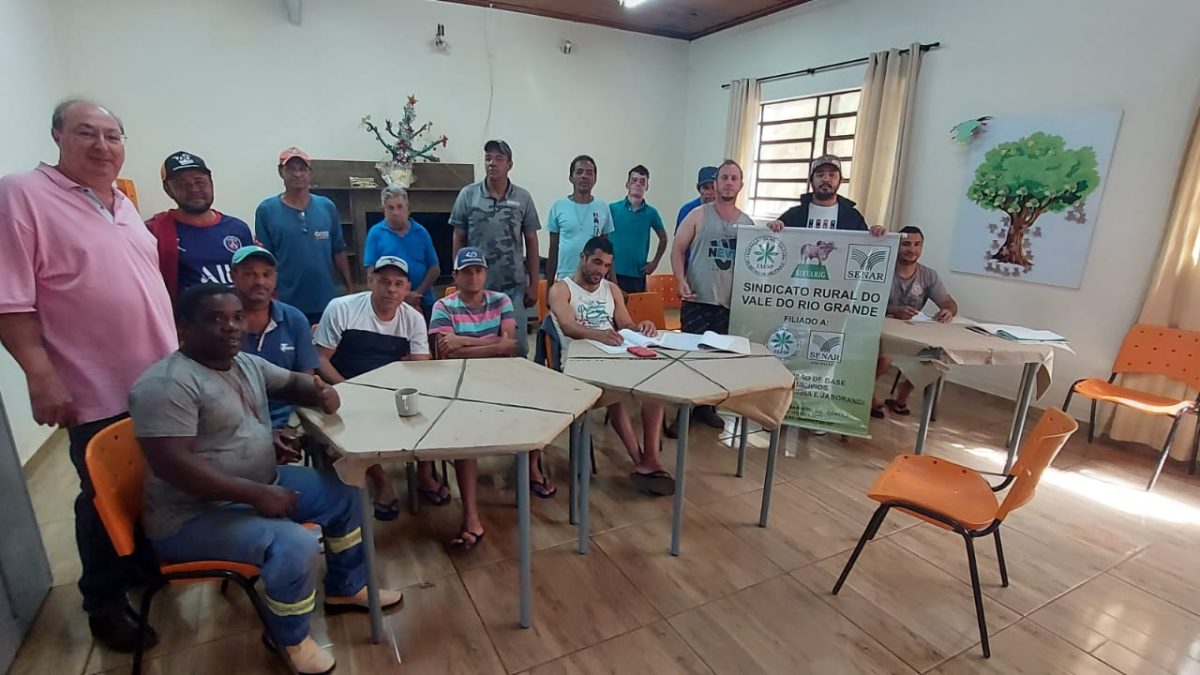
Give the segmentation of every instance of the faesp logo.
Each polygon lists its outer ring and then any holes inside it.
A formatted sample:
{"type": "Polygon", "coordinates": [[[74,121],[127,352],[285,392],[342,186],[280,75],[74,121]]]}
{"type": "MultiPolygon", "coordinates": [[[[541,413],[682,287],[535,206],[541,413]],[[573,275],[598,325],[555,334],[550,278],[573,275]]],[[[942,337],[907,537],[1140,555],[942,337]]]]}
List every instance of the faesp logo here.
{"type": "Polygon", "coordinates": [[[765,344],[780,360],[787,361],[792,359],[800,351],[801,337],[799,333],[786,324],[775,329],[768,337],[765,344]]]}
{"type": "Polygon", "coordinates": [[[812,331],[809,336],[808,359],[815,362],[826,363],[840,363],[842,359],[842,353],[845,337],[843,333],[812,331]]]}
{"type": "Polygon", "coordinates": [[[880,246],[850,244],[849,248],[848,257],[845,273],[845,280],[862,281],[881,283],[886,281],[886,269],[888,264],[890,249],[880,246]]]}
{"type": "Polygon", "coordinates": [[[787,261],[787,254],[785,246],[779,238],[772,235],[763,235],[753,240],[746,249],[745,262],[750,271],[759,276],[764,277],[772,276],[783,268],[787,261]]]}

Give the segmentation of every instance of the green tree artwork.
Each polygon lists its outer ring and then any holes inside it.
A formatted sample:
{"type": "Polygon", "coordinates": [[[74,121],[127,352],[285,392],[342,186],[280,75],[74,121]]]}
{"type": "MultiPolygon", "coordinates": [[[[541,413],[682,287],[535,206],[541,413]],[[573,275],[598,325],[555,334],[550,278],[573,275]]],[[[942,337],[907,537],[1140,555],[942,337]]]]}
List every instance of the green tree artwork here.
{"type": "Polygon", "coordinates": [[[967,197],[985,210],[1000,211],[1008,217],[1006,239],[990,257],[997,262],[1021,266],[1029,270],[1033,264],[1026,241],[1026,235],[1036,220],[1046,212],[1061,212],[1076,206],[1081,206],[1098,187],[1100,180],[1095,149],[1089,146],[1068,150],[1063,137],[1038,131],[1018,140],[1000,144],[988,151],[975,172],[973,181],[967,191],[967,197]]]}

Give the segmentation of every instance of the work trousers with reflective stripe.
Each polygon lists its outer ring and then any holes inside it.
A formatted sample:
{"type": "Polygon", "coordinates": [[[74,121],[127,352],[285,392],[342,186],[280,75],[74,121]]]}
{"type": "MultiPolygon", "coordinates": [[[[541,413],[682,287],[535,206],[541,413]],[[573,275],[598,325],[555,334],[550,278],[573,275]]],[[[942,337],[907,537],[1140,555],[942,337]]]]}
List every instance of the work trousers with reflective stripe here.
{"type": "Polygon", "coordinates": [[[357,490],[340,482],[337,478],[301,466],[282,466],[278,468],[277,484],[298,492],[298,502],[289,519],[263,518],[248,506],[239,504],[213,508],[189,520],[169,537],[153,540],[154,548],[164,560],[171,563],[204,560],[222,560],[252,564],[260,568],[269,618],[267,629],[274,640],[288,646],[299,644],[308,633],[309,615],[316,606],[315,579],[321,546],[317,533],[303,527],[300,523],[315,523],[321,526],[326,554],[326,596],[347,596],[355,594],[367,584],[367,573],[362,545],[361,513],[357,490]]]}

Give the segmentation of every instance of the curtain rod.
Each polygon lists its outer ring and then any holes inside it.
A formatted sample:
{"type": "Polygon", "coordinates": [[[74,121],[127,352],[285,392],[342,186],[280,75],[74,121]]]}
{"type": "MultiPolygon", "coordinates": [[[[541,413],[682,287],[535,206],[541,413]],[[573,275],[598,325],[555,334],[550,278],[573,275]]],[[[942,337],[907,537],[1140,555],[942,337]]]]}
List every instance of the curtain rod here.
{"type": "MultiPolygon", "coordinates": [[[[859,58],[815,67],[801,70],[773,75],[756,79],[757,83],[761,83],[796,77],[813,75],[817,73],[864,64],[869,61],[869,57],[859,58]]],[[[925,52],[941,47],[940,42],[920,44],[920,51],[925,52]]],[[[731,86],[727,83],[720,88],[727,89],[731,86]]],[[[906,52],[910,49],[903,49],[899,52],[906,52]]]]}

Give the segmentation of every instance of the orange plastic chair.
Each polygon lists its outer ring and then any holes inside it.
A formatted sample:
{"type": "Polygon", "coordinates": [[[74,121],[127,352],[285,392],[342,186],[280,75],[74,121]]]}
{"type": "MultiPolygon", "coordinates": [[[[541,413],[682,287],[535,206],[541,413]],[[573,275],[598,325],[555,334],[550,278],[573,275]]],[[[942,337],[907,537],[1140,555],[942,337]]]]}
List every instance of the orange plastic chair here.
{"type": "Polygon", "coordinates": [[[136,210],[139,206],[137,192],[133,179],[119,178],[116,181],[116,187],[130,199],[136,210]]]}
{"type": "MultiPolygon", "coordinates": [[[[673,274],[656,274],[647,277],[647,291],[659,294],[663,298],[664,313],[666,309],[681,310],[682,302],[678,295],[677,285],[673,274]]],[[[668,330],[681,330],[679,316],[666,316],[664,324],[658,327],[668,330]]]]}
{"type": "Polygon", "coordinates": [[[446,287],[443,293],[442,298],[446,297],[456,292],[457,290],[456,286],[451,285],[446,287]]]}
{"type": "Polygon", "coordinates": [[[1004,519],[1013,511],[1031,501],[1042,475],[1079,425],[1063,411],[1051,408],[1045,411],[1031,435],[1023,445],[1017,462],[999,485],[993,487],[976,471],[938,457],[905,454],[894,458],[869,490],[868,496],[880,504],[863,533],[832,591],[837,596],[867,542],[875,537],[889,510],[895,509],[962,536],[965,542],[983,655],[988,658],[990,654],[980,583],[973,540],[990,535],[994,537],[1002,586],[1009,586],[999,529],[1004,519]],[[996,493],[1011,486],[1003,501],[998,501],[996,493]]]}
{"type": "MultiPolygon", "coordinates": [[[[132,421],[128,418],[112,424],[96,434],[86,447],[85,460],[95,491],[94,504],[117,554],[122,557],[133,555],[135,547],[135,529],[141,515],[144,477],[147,465],[133,432],[132,421]]],[[[160,576],[151,583],[143,595],[138,620],[138,638],[131,673],[140,673],[146,630],[153,596],[169,583],[193,583],[201,581],[233,581],[245,591],[265,628],[268,610],[253,585],[260,573],[257,566],[231,561],[210,560],[160,565],[160,576]]],[[[272,646],[286,664],[291,665],[290,660],[282,647],[272,646]]]]}
{"type": "Polygon", "coordinates": [[[549,313],[548,300],[548,284],[546,279],[540,279],[538,283],[537,292],[537,305],[538,315],[537,320],[539,325],[549,313]]]}
{"type": "Polygon", "coordinates": [[[664,311],[662,298],[659,294],[651,292],[629,294],[626,300],[627,308],[631,318],[636,324],[645,321],[651,321],[659,330],[666,329],[666,319],[664,311]]]}
{"type": "MultiPolygon", "coordinates": [[[[1121,373],[1155,374],[1185,383],[1190,388],[1200,388],[1200,332],[1136,323],[1127,333],[1112,367],[1112,373],[1107,381],[1096,378],[1080,379],[1073,384],[1064,400],[1063,409],[1067,411],[1073,395],[1077,393],[1091,400],[1090,421],[1088,436],[1089,443],[1093,442],[1098,402],[1112,403],[1131,408],[1150,415],[1169,416],[1173,421],[1161,451],[1155,471],[1147,485],[1147,492],[1153,489],[1160,475],[1179,426],[1184,416],[1200,412],[1200,399],[1176,399],[1113,384],[1115,379],[1121,373]]],[[[1188,473],[1196,472],[1197,452],[1200,447],[1200,415],[1198,415],[1188,473]]]]}

